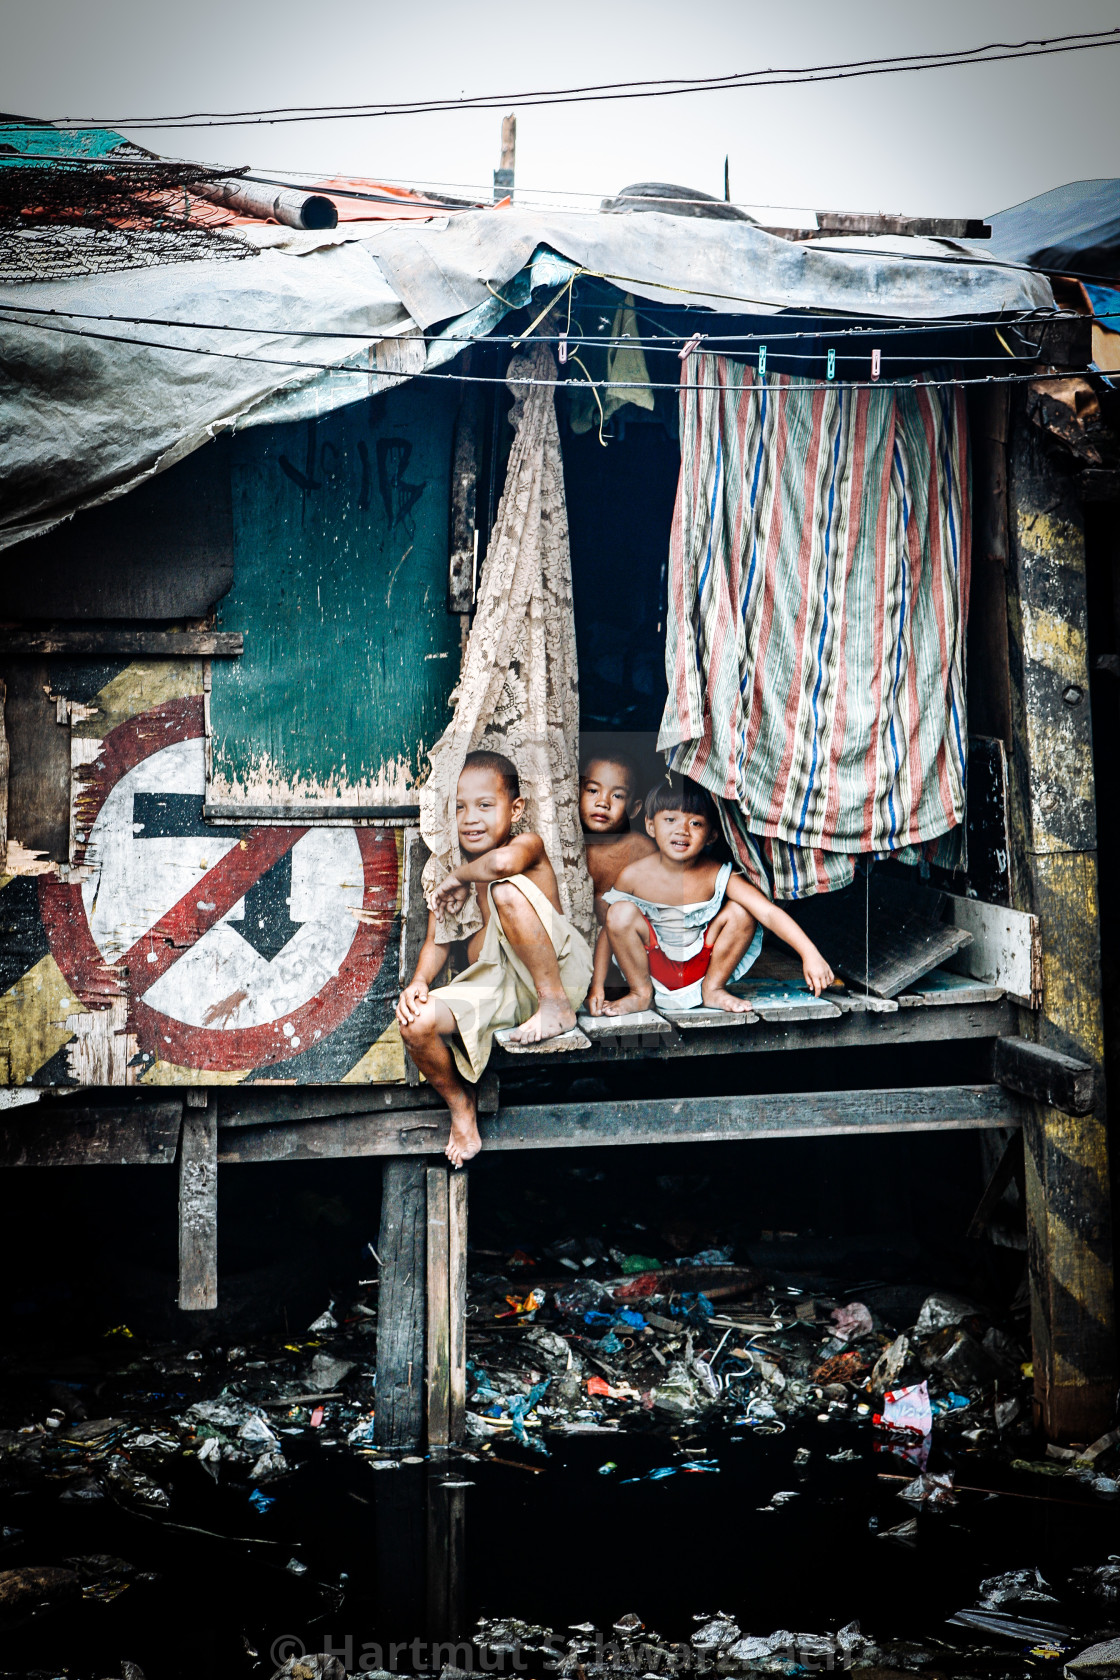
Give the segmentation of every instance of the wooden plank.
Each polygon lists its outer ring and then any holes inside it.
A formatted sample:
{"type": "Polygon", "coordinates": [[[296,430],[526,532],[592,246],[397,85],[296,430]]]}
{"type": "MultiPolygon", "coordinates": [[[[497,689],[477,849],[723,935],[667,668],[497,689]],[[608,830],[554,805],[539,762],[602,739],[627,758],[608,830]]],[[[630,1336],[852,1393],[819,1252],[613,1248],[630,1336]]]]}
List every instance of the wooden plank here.
{"type": "Polygon", "coordinates": [[[830,1000],[834,1002],[842,1014],[859,1013],[895,1013],[899,1006],[896,1000],[879,998],[873,994],[863,994],[852,991],[838,993],[830,991],[830,1000]]]}
{"type": "Polygon", "coordinates": [[[815,998],[802,983],[761,979],[745,979],[736,985],[736,991],[751,1002],[753,1008],[764,1020],[772,1022],[821,1021],[838,1017],[841,1012],[836,1004],[825,997],[815,998]]]}
{"type": "Polygon", "coordinates": [[[452,1443],[462,1443],[465,1434],[467,1335],[467,1218],[469,1174],[460,1170],[450,1173],[448,1186],[449,1354],[449,1438],[452,1443]]]}
{"type": "MultiPolygon", "coordinates": [[[[969,1006],[954,1011],[915,1009],[875,1012],[845,1012],[830,1022],[760,1022],[748,1032],[687,1032],[659,1038],[650,1046],[640,1041],[603,1039],[565,1059],[564,1066],[584,1070],[599,1063],[658,1061],[753,1053],[823,1051],[852,1048],[871,1049],[884,1045],[955,1042],[964,1039],[991,1038],[1016,1031],[1014,1006],[1004,1000],[997,1003],[969,1006]]],[[[223,1132],[220,1144],[222,1161],[272,1157],[267,1150],[278,1148],[277,1158],[284,1158],[280,1141],[265,1145],[261,1141],[267,1132],[282,1133],[284,1126],[271,1127],[250,1121],[243,1127],[223,1132]],[[252,1141],[243,1137],[243,1130],[253,1134],[252,1141]]],[[[422,1125],[437,1133],[446,1122],[437,1110],[430,1115],[399,1112],[396,1123],[403,1135],[412,1125],[422,1125]]],[[[488,1074],[521,1065],[497,1046],[480,1087],[480,1113],[492,1112],[483,1102],[488,1074]]]]}
{"type": "MultiPolygon", "coordinates": [[[[1019,1123],[1023,1101],[997,1084],[718,1097],[693,1097],[515,1106],[504,1108],[483,1127],[484,1149],[567,1148],[679,1142],[733,1141],[754,1137],[795,1137],[1008,1126],[1019,1123]]],[[[427,1128],[404,1134],[388,1116],[347,1117],[330,1123],[303,1122],[270,1135],[238,1134],[238,1146],[237,1161],[329,1159],[404,1154],[419,1156],[441,1154],[445,1141],[444,1129],[427,1128]]]]}
{"type": "Polygon", "coordinates": [[[51,669],[45,661],[10,660],[6,669],[5,729],[9,748],[7,873],[38,874],[69,860],[71,768],[70,729],[59,725],[56,705],[51,695],[51,669]]]}
{"type": "Polygon", "coordinates": [[[899,996],[897,1002],[901,1008],[972,1005],[998,1001],[1003,995],[1003,989],[966,976],[935,968],[917,983],[912,990],[899,996]]]}
{"type": "MultiPolygon", "coordinates": [[[[388,1085],[332,1086],[286,1089],[243,1086],[230,1088],[216,1095],[221,1129],[271,1124],[282,1125],[302,1119],[325,1118],[337,1115],[380,1111],[443,1109],[443,1100],[428,1085],[413,1089],[403,1084],[388,1085]]],[[[487,1074],[479,1088],[481,1094],[487,1074]]]]}
{"type": "Polygon", "coordinates": [[[4,617],[25,620],[134,620],[179,621],[205,617],[232,585],[234,574],[233,528],[229,470],[230,439],[221,437],[193,452],[187,458],[104,505],[80,512],[44,535],[28,539],[5,554],[4,617]]]}
{"type": "MultiPolygon", "coordinates": [[[[381,1259],[377,1344],[378,1381],[374,1431],[377,1445],[399,1448],[416,1448],[422,1433],[425,1358],[426,1210],[426,1174],[423,1160],[401,1160],[398,1149],[383,1168],[382,1201],[378,1248],[381,1259]]],[[[333,1122],[332,1131],[344,1132],[356,1124],[351,1119],[333,1122]]],[[[318,1126],[319,1122],[302,1122],[302,1126],[318,1126]]],[[[284,1128],[289,1135],[299,1128],[284,1128]]]]}
{"type": "Polygon", "coordinates": [[[428,908],[423,892],[422,873],[430,854],[418,828],[409,828],[404,832],[403,841],[401,924],[399,978],[402,988],[410,983],[415,972],[417,960],[427,932],[428,908]]]}
{"type": "Polygon", "coordinates": [[[579,1028],[589,1040],[645,1038],[649,1036],[656,1038],[672,1036],[673,1028],[668,1019],[657,1011],[650,1009],[623,1016],[592,1016],[582,1012],[578,1014],[577,1021],[579,1028]]]}
{"type": "Polygon", "coordinates": [[[1096,1101],[1096,1070],[1092,1065],[1051,1048],[1020,1037],[1013,1037],[995,1041],[993,1073],[997,1081],[1009,1089],[1075,1116],[1091,1113],[1096,1101]]]}
{"type": "MultiPolygon", "coordinates": [[[[1089,632],[1083,511],[1064,466],[1054,460],[1049,441],[1020,412],[1012,432],[1009,481],[1012,551],[1010,620],[1013,648],[1012,838],[1016,908],[1038,915],[1041,939],[1041,1007],[1031,1020],[1030,1037],[1046,1047],[1100,1066],[1106,1054],[1100,968],[1096,799],[1089,704],[1089,632]]],[[[1028,1100],[1025,1126],[1026,1196],[1035,1400],[1042,1428],[1051,1439],[1092,1441],[1108,1427],[1114,1415],[1117,1370],[1107,1118],[1100,1090],[1092,1113],[1079,1115],[1028,1100]]]]}
{"type": "Polygon", "coordinates": [[[972,933],[972,943],[953,963],[970,975],[1006,992],[1026,1007],[1037,1009],[1041,1004],[1041,950],[1038,918],[1023,911],[949,894],[946,898],[946,909],[954,924],[972,933]]]}
{"type": "Polygon", "coordinates": [[[589,1048],[590,1040],[578,1027],[536,1043],[522,1044],[514,1041],[512,1035],[518,1028],[500,1029],[494,1034],[495,1042],[509,1055],[560,1055],[589,1048]]]}
{"type": "MultiPolygon", "coordinates": [[[[476,579],[475,575],[477,544],[476,501],[480,446],[480,399],[477,387],[467,386],[455,423],[451,489],[451,518],[448,573],[448,612],[456,614],[470,614],[474,606],[476,579]]],[[[469,372],[470,354],[468,350],[462,372],[469,372]]]]}
{"type": "Polygon", "coordinates": [[[717,1029],[740,1028],[758,1023],[759,1016],[752,1011],[734,1012],[703,1008],[676,1011],[665,1009],[664,1017],[674,1028],[688,1032],[706,1028],[717,1029]]]}
{"type": "Polygon", "coordinates": [[[188,1311],[215,1310],[218,1304],[217,1251],[217,1199],[218,1177],[216,1108],[192,1108],[184,1111],[180,1141],[178,1218],[179,1228],[179,1308],[188,1311]]]}
{"type": "Polygon", "coordinates": [[[275,823],[283,825],[312,821],[324,826],[369,823],[392,826],[405,826],[419,815],[418,805],[405,803],[398,805],[347,804],[331,799],[318,801],[298,801],[284,800],[267,804],[242,803],[235,800],[206,800],[203,805],[203,819],[208,822],[238,825],[275,823]]]}
{"type": "Polygon", "coordinates": [[[137,630],[121,628],[97,629],[68,628],[48,630],[0,628],[0,655],[31,657],[47,655],[142,658],[191,657],[231,658],[243,654],[243,638],[240,632],[137,630]]]}
{"type": "Polygon", "coordinates": [[[429,1450],[446,1449],[450,1442],[450,1382],[451,1378],[449,1200],[448,1169],[444,1164],[426,1169],[427,1249],[426,1253],[427,1305],[426,1378],[426,1437],[429,1450]]]}
{"type": "Polygon", "coordinates": [[[68,1100],[43,1102],[32,1112],[7,1113],[0,1122],[0,1167],[98,1165],[175,1165],[183,1106],[180,1096],[172,1099],[112,1107],[71,1107],[68,1100]]]}

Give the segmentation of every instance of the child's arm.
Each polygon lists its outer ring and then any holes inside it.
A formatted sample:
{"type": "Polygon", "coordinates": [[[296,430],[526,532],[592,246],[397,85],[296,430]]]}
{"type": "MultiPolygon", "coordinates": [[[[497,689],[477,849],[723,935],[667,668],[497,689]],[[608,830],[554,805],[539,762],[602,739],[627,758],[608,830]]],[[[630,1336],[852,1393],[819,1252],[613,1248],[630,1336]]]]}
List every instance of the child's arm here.
{"type": "Polygon", "coordinates": [[[396,1011],[397,1025],[409,1025],[417,1018],[428,997],[429,983],[439,975],[447,960],[448,948],[435,942],[436,916],[430,912],[426,937],[419,953],[416,967],[412,980],[400,995],[396,1011]]]}
{"type": "Polygon", "coordinates": [[[817,948],[791,917],[741,876],[732,873],[725,895],[741,905],[760,923],[788,944],[801,958],[806,982],[816,997],[835,980],[833,972],[817,948]]]}
{"type": "Polygon", "coordinates": [[[611,948],[605,925],[599,929],[594,954],[593,971],[587,998],[588,1011],[593,1016],[598,1016],[601,1012],[605,997],[605,983],[611,959],[611,948]]]}
{"type": "Polygon", "coordinates": [[[433,908],[442,911],[456,911],[465,903],[470,886],[508,878],[524,872],[540,862],[545,855],[543,843],[538,834],[526,833],[514,837],[469,862],[465,861],[439,885],[432,897],[433,908]]]}

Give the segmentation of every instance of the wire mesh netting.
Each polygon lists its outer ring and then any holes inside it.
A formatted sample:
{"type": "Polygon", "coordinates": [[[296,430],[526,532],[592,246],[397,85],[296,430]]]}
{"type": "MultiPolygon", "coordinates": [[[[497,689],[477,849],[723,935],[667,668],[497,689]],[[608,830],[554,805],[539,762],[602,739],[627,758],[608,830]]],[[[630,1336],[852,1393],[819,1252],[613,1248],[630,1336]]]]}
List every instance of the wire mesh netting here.
{"type": "Polygon", "coordinates": [[[199,194],[199,187],[243,172],[154,159],[132,150],[99,160],[0,155],[0,282],[54,280],[142,267],[205,260],[237,260],[257,254],[254,246],[223,228],[231,219],[229,213],[199,194]]]}

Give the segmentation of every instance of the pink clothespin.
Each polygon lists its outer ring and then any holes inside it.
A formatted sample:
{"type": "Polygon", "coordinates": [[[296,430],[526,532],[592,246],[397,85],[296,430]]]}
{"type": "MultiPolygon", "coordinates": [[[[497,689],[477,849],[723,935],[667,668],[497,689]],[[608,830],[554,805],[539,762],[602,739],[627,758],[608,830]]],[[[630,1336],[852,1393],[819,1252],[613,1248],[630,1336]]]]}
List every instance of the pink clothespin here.
{"type": "Polygon", "coordinates": [[[565,331],[559,335],[558,354],[558,362],[560,366],[566,365],[568,355],[567,332],[565,331]]]}
{"type": "Polygon", "coordinates": [[[879,380],[881,369],[881,352],[879,348],[874,348],[871,354],[871,380],[879,380]]]}
{"type": "Polygon", "coordinates": [[[679,353],[679,358],[682,362],[687,360],[688,356],[697,350],[705,335],[698,332],[691,337],[684,345],[679,353]]]}

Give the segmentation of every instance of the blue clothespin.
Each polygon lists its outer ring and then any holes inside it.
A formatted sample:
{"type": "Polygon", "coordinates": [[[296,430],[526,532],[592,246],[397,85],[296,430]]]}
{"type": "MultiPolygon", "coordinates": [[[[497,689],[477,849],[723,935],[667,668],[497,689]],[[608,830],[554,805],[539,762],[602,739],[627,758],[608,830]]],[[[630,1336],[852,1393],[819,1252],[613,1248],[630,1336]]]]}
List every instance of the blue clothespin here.
{"type": "Polygon", "coordinates": [[[760,378],[765,378],[767,369],[767,348],[764,344],[759,346],[758,357],[758,371],[760,378]]]}
{"type": "Polygon", "coordinates": [[[828,350],[826,376],[829,381],[834,380],[836,372],[836,350],[833,348],[828,350]]]}

